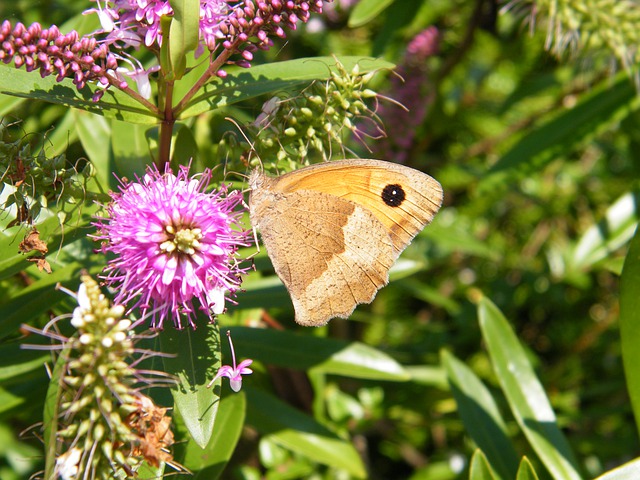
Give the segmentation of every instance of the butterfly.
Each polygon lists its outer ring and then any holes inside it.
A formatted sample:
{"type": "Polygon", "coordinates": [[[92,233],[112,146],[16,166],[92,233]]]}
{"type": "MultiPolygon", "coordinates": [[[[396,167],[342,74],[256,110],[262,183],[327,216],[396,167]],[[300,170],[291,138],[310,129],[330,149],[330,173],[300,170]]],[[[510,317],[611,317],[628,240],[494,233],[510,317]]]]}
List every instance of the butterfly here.
{"type": "Polygon", "coordinates": [[[327,162],[296,170],[278,177],[270,177],[255,169],[249,177],[250,194],[249,207],[251,223],[261,234],[262,240],[276,272],[288,290],[294,307],[296,323],[307,326],[322,326],[335,317],[347,318],[358,304],[371,302],[379,289],[388,283],[389,270],[400,254],[412,240],[433,218],[443,202],[442,186],[429,175],[409,167],[379,160],[353,159],[327,162]]]}

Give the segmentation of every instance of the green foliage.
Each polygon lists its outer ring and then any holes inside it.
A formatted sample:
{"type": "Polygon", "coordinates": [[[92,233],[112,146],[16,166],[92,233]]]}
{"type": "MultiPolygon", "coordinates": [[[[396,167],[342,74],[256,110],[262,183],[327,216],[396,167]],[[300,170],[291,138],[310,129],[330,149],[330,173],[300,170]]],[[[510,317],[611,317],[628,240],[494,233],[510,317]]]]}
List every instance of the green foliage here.
{"type": "MultiPolygon", "coordinates": [[[[200,478],[354,478],[432,480],[633,479],[639,477],[640,387],[640,235],[633,237],[638,221],[639,94],[633,80],[638,10],[633,2],[592,1],[553,12],[550,2],[539,1],[537,25],[550,18],[561,34],[547,44],[547,30],[528,32],[517,8],[494,15],[486,2],[362,0],[351,10],[338,1],[319,31],[304,27],[270,50],[258,53],[251,69],[227,68],[228,76],[211,80],[194,97],[186,97],[208,62],[184,57],[194,49],[194,17],[183,16],[192,1],[172,2],[176,11],[161,58],[172,75],[177,121],[169,133],[172,167],[188,159],[194,168],[216,167],[219,180],[230,170],[245,172],[247,142],[226,118],[232,118],[259,148],[261,129],[243,128],[255,121],[266,101],[277,96],[298,110],[333,78],[343,78],[354,71],[372,77],[370,87],[393,98],[388,71],[404,62],[406,45],[427,26],[439,25],[439,52],[423,60],[428,81],[408,109],[426,108],[425,119],[406,148],[408,163],[439,179],[445,191],[445,207],[405,252],[372,305],[359,307],[349,321],[335,320],[319,330],[297,327],[287,293],[263,251],[233,304],[213,327],[202,317],[195,331],[168,329],[138,348],[163,351],[167,358],[141,359],[140,369],[167,371],[180,386],[145,390],[159,405],[173,408],[174,460],[200,478]],[[206,386],[231,353],[221,332],[231,331],[237,356],[255,360],[239,394],[231,391],[226,380],[206,386]],[[552,57],[572,32],[579,38],[575,57],[552,57]],[[599,19],[597,12],[622,20],[612,28],[599,19]],[[616,58],[625,69],[614,76],[607,67],[616,58]],[[631,15],[619,11],[623,2],[631,15]]],[[[0,220],[0,479],[25,479],[35,472],[54,468],[62,356],[19,348],[24,343],[46,344],[46,339],[23,338],[22,323],[41,329],[55,316],[71,314],[77,303],[55,285],[77,290],[82,269],[96,276],[105,265],[105,256],[95,250],[93,219],[117,184],[114,175],[136,178],[164,146],[157,111],[116,89],[109,89],[98,106],[92,100],[93,84],[78,92],[68,78],[60,82],[8,66],[0,66],[0,111],[5,117],[0,147],[4,212],[0,220]],[[17,247],[29,230],[10,206],[26,206],[48,248],[51,275],[39,270],[17,247]],[[52,383],[41,365],[50,362],[52,383]]],[[[344,151],[327,142],[322,153],[392,160],[373,138],[362,145],[341,134],[344,151]]],[[[378,115],[390,136],[404,132],[394,116],[401,109],[381,96],[375,102],[357,98],[378,115]]],[[[50,10],[16,3],[11,14],[43,22],[50,10]]],[[[290,157],[276,164],[285,139],[259,159],[268,168],[291,168],[290,157]]],[[[82,23],[76,2],[62,0],[57,18],[82,23]]],[[[139,472],[141,478],[173,474],[178,478],[190,478],[169,464],[139,472]]],[[[305,156],[308,144],[302,142],[287,150],[305,156]]],[[[326,122],[318,109],[304,125],[326,122]]],[[[349,125],[357,125],[364,108],[349,116],[349,125]]],[[[282,135],[290,124],[277,124],[282,135]]]]}

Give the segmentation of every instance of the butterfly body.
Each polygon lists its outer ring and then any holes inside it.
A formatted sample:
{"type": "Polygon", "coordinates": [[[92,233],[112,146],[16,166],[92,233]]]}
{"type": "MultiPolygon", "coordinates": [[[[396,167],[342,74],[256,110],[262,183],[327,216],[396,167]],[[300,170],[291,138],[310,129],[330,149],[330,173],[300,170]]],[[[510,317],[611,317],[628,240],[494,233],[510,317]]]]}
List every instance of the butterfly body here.
{"type": "Polygon", "coordinates": [[[255,170],[250,177],[250,214],[252,225],[260,231],[264,245],[277,273],[289,291],[294,307],[297,322],[303,325],[318,326],[335,317],[347,318],[359,303],[370,303],[379,289],[388,283],[388,270],[415,235],[434,217],[442,202],[442,188],[432,177],[411,168],[377,160],[342,160],[313,165],[276,177],[269,177],[255,170]]]}

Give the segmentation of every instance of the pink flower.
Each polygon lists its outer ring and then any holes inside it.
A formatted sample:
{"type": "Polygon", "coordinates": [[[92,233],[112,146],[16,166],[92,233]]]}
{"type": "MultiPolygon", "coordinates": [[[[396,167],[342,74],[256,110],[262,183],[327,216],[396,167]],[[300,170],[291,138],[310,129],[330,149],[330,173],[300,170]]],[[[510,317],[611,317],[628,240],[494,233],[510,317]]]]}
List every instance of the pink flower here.
{"type": "Polygon", "coordinates": [[[27,27],[20,22],[13,25],[5,19],[0,26],[0,61],[8,65],[12,60],[16,68],[24,66],[27,72],[38,70],[42,78],[51,75],[56,75],[56,81],[61,81],[67,77],[71,77],[73,82],[80,91],[88,81],[98,81],[105,85],[109,85],[109,80],[106,75],[108,71],[117,68],[117,57],[111,54],[106,46],[99,44],[94,38],[82,37],[75,30],[63,35],[55,24],[45,29],[38,23],[34,23],[27,27]]]}
{"type": "Polygon", "coordinates": [[[236,366],[236,359],[233,344],[231,338],[230,330],[227,330],[227,335],[229,342],[232,355],[233,367],[225,365],[220,368],[215,376],[207,386],[208,389],[214,384],[217,379],[225,376],[230,379],[230,386],[233,391],[236,392],[240,391],[242,384],[242,375],[247,375],[253,373],[253,372],[248,366],[252,364],[253,360],[249,359],[244,360],[236,366]]]}
{"type": "Polygon", "coordinates": [[[201,309],[213,315],[224,312],[226,296],[234,294],[241,282],[240,276],[247,270],[239,267],[236,257],[238,247],[247,245],[248,232],[239,227],[238,222],[242,212],[234,210],[242,201],[241,191],[228,192],[224,185],[217,191],[205,192],[211,177],[211,171],[207,170],[197,179],[188,177],[188,167],[181,167],[176,177],[168,168],[164,175],[151,166],[143,178],[131,183],[121,182],[120,193],[111,193],[112,201],[106,208],[109,217],[97,218],[98,233],[94,238],[103,242],[102,251],[116,255],[105,269],[107,283],[118,292],[114,302],[126,305],[136,298],[135,304],[129,310],[140,306],[143,316],[149,311],[152,316],[151,327],[162,329],[165,318],[172,316],[175,327],[182,330],[182,316],[195,328],[193,300],[197,298],[201,309]]]}

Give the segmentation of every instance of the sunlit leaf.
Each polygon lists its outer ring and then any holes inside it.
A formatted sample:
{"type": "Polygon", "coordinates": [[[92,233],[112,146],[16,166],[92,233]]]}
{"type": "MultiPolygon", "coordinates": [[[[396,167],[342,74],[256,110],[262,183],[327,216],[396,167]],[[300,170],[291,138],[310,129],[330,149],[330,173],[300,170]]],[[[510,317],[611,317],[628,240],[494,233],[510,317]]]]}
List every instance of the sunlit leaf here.
{"type": "Polygon", "coordinates": [[[524,457],[520,463],[517,474],[516,480],[538,480],[538,476],[535,471],[530,461],[525,457],[524,457]]]}
{"type": "Polygon", "coordinates": [[[375,18],[395,1],[393,0],[362,0],[356,3],[354,8],[351,13],[349,19],[349,27],[354,28],[359,27],[369,22],[375,18]]]}
{"type": "Polygon", "coordinates": [[[272,441],[292,451],[300,454],[322,464],[345,470],[357,478],[365,478],[365,470],[359,455],[352,444],[340,438],[313,419],[265,392],[246,386],[246,391],[248,403],[247,422],[272,441]]]}
{"type": "Polygon", "coordinates": [[[97,87],[88,85],[79,92],[70,79],[64,79],[60,82],[56,82],[54,74],[41,79],[39,74],[1,65],[0,70],[0,93],[25,98],[59,104],[72,108],[77,108],[109,117],[136,123],[156,124],[158,120],[152,113],[128,95],[114,88],[108,89],[99,103],[92,101],[93,93],[97,87]]]}
{"type": "Polygon", "coordinates": [[[609,471],[599,476],[596,480],[637,480],[640,476],[640,457],[635,459],[609,471]]]}
{"type": "Polygon", "coordinates": [[[469,480],[496,480],[492,473],[491,468],[488,461],[486,457],[480,449],[476,449],[471,459],[469,471],[469,480]]]}
{"type": "Polygon", "coordinates": [[[478,306],[478,313],[483,336],[490,354],[492,363],[501,386],[517,421],[531,445],[554,478],[566,480],[577,480],[582,478],[578,471],[578,465],[570,446],[557,424],[556,417],[545,392],[536,375],[518,339],[500,310],[488,298],[482,298],[478,306]]]}
{"type": "Polygon", "coordinates": [[[86,152],[96,171],[96,175],[101,185],[106,186],[113,180],[112,172],[111,151],[109,148],[105,148],[108,139],[112,138],[111,126],[109,121],[102,116],[93,114],[80,110],[73,110],[73,116],[75,123],[75,128],[78,136],[86,152]]]}
{"type": "Polygon", "coordinates": [[[200,9],[198,0],[172,0],[171,4],[174,14],[170,27],[169,38],[169,54],[171,65],[171,71],[174,79],[180,79],[184,73],[186,66],[186,56],[188,52],[195,50],[198,42],[199,34],[199,17],[200,9]]]}
{"type": "Polygon", "coordinates": [[[476,375],[468,367],[449,352],[443,351],[441,355],[442,363],[446,370],[451,389],[458,406],[458,412],[464,423],[468,433],[485,455],[499,478],[506,480],[514,479],[518,466],[518,457],[510,439],[507,434],[507,429],[504,421],[493,398],[488,390],[476,375]]]}
{"type": "Polygon", "coordinates": [[[211,389],[205,387],[213,377],[221,364],[219,331],[216,324],[201,325],[195,330],[187,326],[182,330],[177,330],[171,325],[167,325],[159,335],[162,352],[172,356],[163,358],[164,370],[178,378],[178,385],[172,389],[175,407],[180,413],[189,432],[196,444],[205,449],[213,434],[215,421],[220,403],[220,384],[219,380],[211,389]]]}
{"type": "Polygon", "coordinates": [[[234,453],[244,425],[246,410],[246,398],[244,392],[235,393],[228,390],[221,399],[216,418],[214,431],[206,447],[202,448],[189,436],[186,444],[176,445],[176,453],[180,455],[183,465],[193,472],[197,472],[194,479],[213,480],[219,477],[234,453]]]}
{"type": "Polygon", "coordinates": [[[607,211],[604,218],[587,230],[580,239],[573,254],[572,263],[573,268],[582,269],[590,267],[597,262],[603,259],[629,241],[634,234],[640,214],[640,192],[635,191],[626,193],[617,200],[607,211]]]}
{"type": "MultiPolygon", "coordinates": [[[[181,118],[185,118],[218,108],[222,108],[244,100],[280,90],[290,90],[307,84],[311,81],[329,78],[332,71],[336,71],[336,58],[330,57],[317,57],[292,60],[253,66],[250,70],[233,68],[228,69],[229,73],[225,79],[216,79],[205,86],[202,93],[195,97],[180,114],[181,118]]],[[[337,57],[348,72],[357,64],[361,73],[381,69],[390,69],[394,66],[386,61],[369,57],[337,57]]]]}

